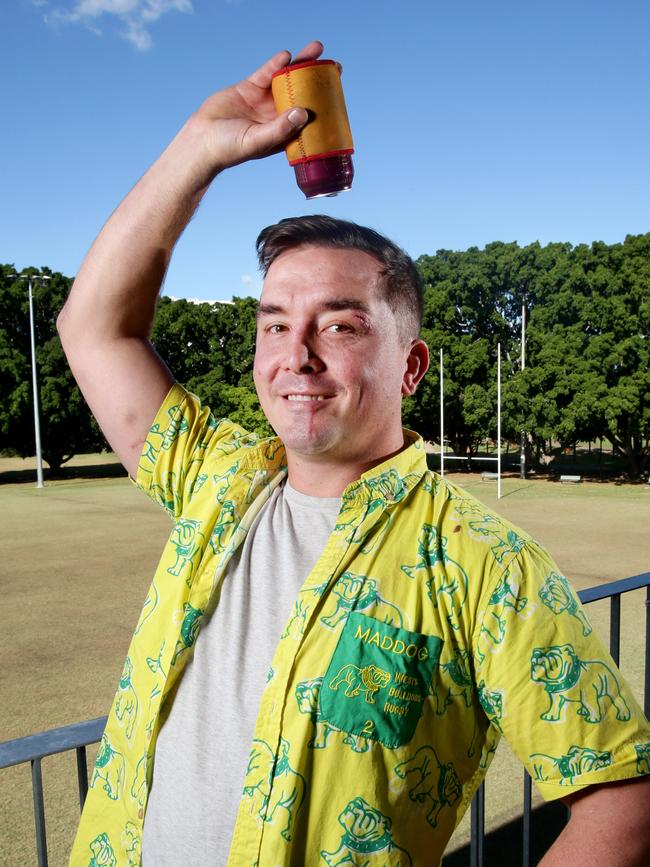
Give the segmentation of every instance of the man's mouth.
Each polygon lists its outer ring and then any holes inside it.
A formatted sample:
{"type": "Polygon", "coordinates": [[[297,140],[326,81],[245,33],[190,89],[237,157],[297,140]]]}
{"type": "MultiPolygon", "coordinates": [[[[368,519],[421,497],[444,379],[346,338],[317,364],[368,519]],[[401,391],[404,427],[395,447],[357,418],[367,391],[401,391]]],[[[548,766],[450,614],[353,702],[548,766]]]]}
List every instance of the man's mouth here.
{"type": "Polygon", "coordinates": [[[284,396],[286,400],[293,401],[303,402],[316,401],[321,401],[331,396],[329,395],[324,395],[320,394],[316,395],[302,394],[289,394],[284,396]]]}

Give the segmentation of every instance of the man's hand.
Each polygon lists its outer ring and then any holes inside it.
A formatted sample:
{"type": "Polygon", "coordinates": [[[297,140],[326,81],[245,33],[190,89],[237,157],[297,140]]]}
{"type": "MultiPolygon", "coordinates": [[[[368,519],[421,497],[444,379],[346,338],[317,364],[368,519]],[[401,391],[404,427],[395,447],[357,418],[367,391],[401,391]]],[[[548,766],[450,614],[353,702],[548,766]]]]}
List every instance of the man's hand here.
{"type": "MultiPolygon", "coordinates": [[[[101,429],[131,475],[135,476],[143,443],[154,417],[173,381],[173,376],[148,341],[158,295],[174,246],[212,180],[225,168],[279,151],[307,121],[307,111],[298,107],[277,116],[271,94],[271,76],[292,61],[289,51],[278,52],[246,80],[213,94],[190,118],[172,142],[113,213],[81,265],[70,295],[56,324],[73,373],[101,429]]],[[[320,42],[311,42],[294,58],[294,62],[317,59],[324,49],[320,42]]]]}
{"type": "Polygon", "coordinates": [[[256,159],[279,151],[289,140],[295,136],[308,119],[305,109],[294,109],[277,116],[271,92],[272,75],[289,64],[317,59],[323,52],[323,44],[313,40],[293,59],[288,51],[279,52],[245,80],[210,96],[192,117],[189,123],[204,139],[207,157],[216,172],[250,159],[256,159]]]}

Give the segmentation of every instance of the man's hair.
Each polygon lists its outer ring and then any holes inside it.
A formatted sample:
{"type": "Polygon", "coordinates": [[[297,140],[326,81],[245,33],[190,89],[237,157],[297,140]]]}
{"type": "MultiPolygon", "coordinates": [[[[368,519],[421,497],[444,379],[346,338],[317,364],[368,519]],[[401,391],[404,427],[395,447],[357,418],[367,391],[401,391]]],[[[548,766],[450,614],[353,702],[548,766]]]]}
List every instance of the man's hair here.
{"type": "Polygon", "coordinates": [[[286,218],[262,230],[257,239],[256,245],[260,269],[265,277],[272,263],[284,252],[305,245],[311,245],[330,248],[359,250],[372,256],[382,267],[380,289],[383,298],[393,310],[396,317],[400,335],[405,342],[418,337],[421,325],[423,306],[423,289],[421,277],[412,259],[399,247],[387,238],[374,230],[351,222],[323,215],[286,218]]]}

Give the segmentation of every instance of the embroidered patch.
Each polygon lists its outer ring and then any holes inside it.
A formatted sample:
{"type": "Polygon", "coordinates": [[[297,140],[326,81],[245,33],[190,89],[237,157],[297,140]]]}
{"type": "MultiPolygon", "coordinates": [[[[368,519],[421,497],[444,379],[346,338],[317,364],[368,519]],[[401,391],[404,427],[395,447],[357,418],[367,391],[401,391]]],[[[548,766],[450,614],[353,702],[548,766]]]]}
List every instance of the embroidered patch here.
{"type": "Polygon", "coordinates": [[[357,612],[351,611],[323,681],[319,696],[319,717],[346,732],[375,740],[392,749],[408,743],[412,738],[428,694],[434,670],[438,663],[443,642],[440,638],[398,628],[357,612]]]}

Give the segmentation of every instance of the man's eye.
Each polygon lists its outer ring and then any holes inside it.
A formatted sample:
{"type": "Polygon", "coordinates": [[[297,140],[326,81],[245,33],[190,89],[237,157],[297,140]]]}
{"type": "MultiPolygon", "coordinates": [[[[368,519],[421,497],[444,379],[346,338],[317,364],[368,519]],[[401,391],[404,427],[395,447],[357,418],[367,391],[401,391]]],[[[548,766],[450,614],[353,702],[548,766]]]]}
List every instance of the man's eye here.
{"type": "Polygon", "coordinates": [[[280,333],[285,330],[286,330],[286,326],[279,323],[275,323],[270,325],[266,329],[268,333],[275,334],[280,333]]]}
{"type": "Polygon", "coordinates": [[[333,323],[327,326],[327,330],[331,331],[335,333],[342,333],[349,332],[353,330],[351,326],[346,323],[333,323]]]}

